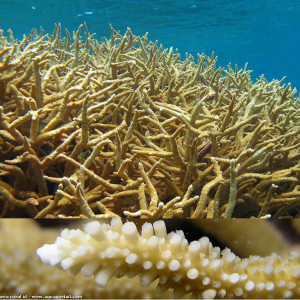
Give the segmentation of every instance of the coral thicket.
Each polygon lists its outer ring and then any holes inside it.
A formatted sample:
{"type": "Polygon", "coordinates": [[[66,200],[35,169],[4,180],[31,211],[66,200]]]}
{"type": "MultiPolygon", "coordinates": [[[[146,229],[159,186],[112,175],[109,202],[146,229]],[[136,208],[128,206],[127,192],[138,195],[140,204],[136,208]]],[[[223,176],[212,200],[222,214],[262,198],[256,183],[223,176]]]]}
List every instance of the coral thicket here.
{"type": "Polygon", "coordinates": [[[147,36],[135,36],[129,28],[123,36],[111,27],[111,38],[98,41],[83,24],[72,35],[66,30],[66,37],[62,38],[60,25],[55,27],[54,33],[50,36],[34,30],[21,41],[15,40],[12,33],[7,37],[0,35],[0,216],[28,216],[40,218],[75,217],[104,217],[119,216],[153,218],[190,217],[194,218],[271,217],[298,215],[300,170],[299,160],[300,156],[300,102],[290,85],[277,80],[269,82],[262,76],[255,82],[251,81],[250,70],[233,68],[229,65],[227,69],[216,66],[216,57],[199,54],[195,59],[188,54],[183,60],[177,50],[165,49],[156,42],[148,41],[147,36]]]}

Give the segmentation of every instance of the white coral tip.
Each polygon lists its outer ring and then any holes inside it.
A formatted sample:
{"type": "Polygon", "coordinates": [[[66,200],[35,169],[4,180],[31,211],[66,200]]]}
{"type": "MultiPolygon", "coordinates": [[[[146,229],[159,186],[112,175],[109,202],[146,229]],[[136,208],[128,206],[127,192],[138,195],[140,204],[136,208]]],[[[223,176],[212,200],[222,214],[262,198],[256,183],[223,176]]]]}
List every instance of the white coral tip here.
{"type": "Polygon", "coordinates": [[[205,290],[202,294],[203,299],[214,299],[216,297],[217,293],[215,289],[207,289],[209,290],[205,290]]]}
{"type": "Polygon", "coordinates": [[[157,221],[156,220],[153,224],[153,227],[155,231],[155,233],[156,235],[161,238],[165,238],[167,235],[166,229],[165,222],[161,220],[157,221]]]}
{"type": "Polygon", "coordinates": [[[107,269],[100,270],[100,271],[96,273],[95,277],[95,281],[96,285],[97,285],[103,288],[105,287],[114,274],[114,270],[111,268],[107,269]]]}
{"type": "Polygon", "coordinates": [[[122,231],[125,237],[130,240],[134,240],[137,239],[138,235],[137,229],[135,224],[132,222],[128,222],[124,224],[122,228],[122,231]]]}
{"type": "Polygon", "coordinates": [[[58,250],[54,244],[50,245],[49,244],[45,244],[45,245],[38,249],[37,250],[36,252],[37,254],[40,258],[43,264],[46,264],[55,265],[60,262],[60,258],[58,257],[62,254],[60,250],[58,250]]]}
{"type": "Polygon", "coordinates": [[[97,221],[93,221],[88,223],[85,225],[85,231],[90,234],[94,235],[95,234],[99,231],[101,226],[99,222],[97,221]]]}

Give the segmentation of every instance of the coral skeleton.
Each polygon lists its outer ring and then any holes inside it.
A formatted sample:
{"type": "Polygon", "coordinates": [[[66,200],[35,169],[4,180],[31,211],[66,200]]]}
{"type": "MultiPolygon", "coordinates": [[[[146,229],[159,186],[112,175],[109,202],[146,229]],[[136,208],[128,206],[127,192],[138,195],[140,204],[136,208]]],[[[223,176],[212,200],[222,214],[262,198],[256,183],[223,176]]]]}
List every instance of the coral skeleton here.
{"type": "Polygon", "coordinates": [[[250,70],[233,68],[229,65],[227,69],[216,66],[216,56],[199,55],[195,58],[188,54],[183,61],[177,50],[165,49],[156,42],[149,41],[147,35],[135,36],[129,28],[123,36],[111,27],[111,38],[98,41],[84,23],[72,35],[66,29],[66,37],[62,37],[61,26],[57,25],[52,35],[34,30],[20,41],[15,40],[11,31],[8,38],[0,32],[0,212],[2,217],[65,218],[69,217],[104,218],[121,216],[156,219],[178,217],[206,218],[259,217],[265,218],[297,215],[300,197],[300,134],[300,102],[290,84],[283,84],[283,80],[268,81],[262,76],[255,82],[251,81],[250,70]]]}
{"type": "Polygon", "coordinates": [[[44,264],[47,264],[68,270],[75,275],[80,272],[87,277],[94,276],[95,284],[101,287],[105,287],[111,278],[127,276],[131,278],[138,275],[142,286],[147,286],[158,279],[157,291],[164,292],[172,288],[174,298],[190,295],[193,298],[211,299],[216,298],[300,298],[300,254],[298,249],[281,255],[274,253],[266,257],[256,256],[240,259],[228,247],[221,251],[219,247],[213,247],[207,237],[188,243],[183,231],[179,231],[167,233],[164,221],[157,221],[152,224],[144,222],[140,234],[133,222],[122,223],[121,219],[112,219],[110,223],[102,223],[98,221],[91,221],[85,224],[84,230],[76,229],[64,229],[54,244],[47,244],[37,250],[38,255],[44,264]]]}

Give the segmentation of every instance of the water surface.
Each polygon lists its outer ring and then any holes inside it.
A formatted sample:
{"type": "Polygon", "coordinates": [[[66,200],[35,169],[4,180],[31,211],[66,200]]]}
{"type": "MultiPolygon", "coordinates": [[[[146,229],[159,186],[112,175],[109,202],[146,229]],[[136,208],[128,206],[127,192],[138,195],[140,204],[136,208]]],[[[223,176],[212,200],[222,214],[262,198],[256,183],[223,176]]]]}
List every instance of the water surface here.
{"type": "Polygon", "coordinates": [[[226,66],[230,61],[233,65],[237,64],[241,69],[247,61],[248,68],[253,70],[252,79],[264,74],[268,80],[281,78],[286,75],[286,83],[291,82],[293,87],[300,89],[300,42],[299,38],[300,26],[299,20],[300,12],[300,1],[294,0],[192,0],[185,1],[171,0],[160,1],[156,0],[146,1],[138,0],[126,1],[67,0],[63,1],[45,0],[18,0],[12,1],[0,0],[0,27],[6,31],[9,27],[13,30],[16,37],[21,38],[23,33],[28,33],[32,27],[42,26],[45,31],[52,32],[54,23],[61,23],[63,27],[74,30],[83,22],[87,22],[90,32],[96,32],[98,38],[109,35],[109,23],[124,34],[127,27],[131,28],[134,34],[141,35],[148,31],[150,40],[157,40],[166,47],[172,46],[179,49],[182,54],[188,52],[194,55],[198,52],[210,54],[214,51],[219,58],[219,65],[226,66]]]}

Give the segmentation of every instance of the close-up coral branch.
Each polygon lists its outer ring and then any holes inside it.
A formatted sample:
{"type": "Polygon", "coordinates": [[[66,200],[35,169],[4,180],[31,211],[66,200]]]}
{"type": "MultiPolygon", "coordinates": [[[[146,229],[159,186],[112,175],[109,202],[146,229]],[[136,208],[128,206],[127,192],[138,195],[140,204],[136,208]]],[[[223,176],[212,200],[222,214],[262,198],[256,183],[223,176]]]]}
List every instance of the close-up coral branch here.
{"type": "Polygon", "coordinates": [[[0,295],[11,299],[28,296],[29,300],[32,296],[41,297],[48,297],[53,296],[71,299],[104,299],[108,298],[115,299],[154,299],[164,297],[169,298],[171,293],[158,294],[155,285],[151,285],[146,289],[140,286],[137,278],[133,279],[123,278],[112,280],[105,289],[96,286],[93,279],[80,276],[74,276],[64,271],[48,266],[42,265],[36,253],[36,249],[46,243],[54,242],[55,238],[61,232],[57,228],[51,229],[45,228],[41,228],[31,220],[19,219],[15,220],[3,219],[0,223],[0,295]],[[27,242],[30,235],[30,243],[27,242]]]}
{"type": "MultiPolygon", "coordinates": [[[[75,276],[79,271],[86,277],[94,276],[95,284],[105,289],[111,278],[119,278],[126,276],[132,278],[139,275],[140,285],[146,287],[158,279],[157,291],[162,293],[171,289],[175,298],[189,295],[192,298],[210,299],[217,298],[299,298],[300,292],[299,284],[300,270],[299,266],[300,260],[299,246],[289,247],[285,244],[285,250],[281,249],[282,254],[274,252],[268,256],[251,255],[242,259],[234,254],[229,248],[221,249],[212,245],[208,238],[204,236],[197,241],[188,242],[182,230],[167,233],[165,224],[162,220],[152,223],[143,223],[140,234],[134,222],[122,223],[121,219],[112,219],[110,224],[97,221],[91,221],[85,224],[84,230],[76,229],[64,229],[53,245],[47,244],[37,250],[38,255],[44,263],[70,271],[75,276]]],[[[263,221],[258,222],[254,220],[255,227],[261,230],[269,226],[263,221]]],[[[217,222],[219,229],[226,231],[226,222],[217,222]]],[[[242,221],[232,220],[229,224],[242,225],[242,221]]]]}
{"type": "Polygon", "coordinates": [[[296,276],[299,265],[291,265],[299,254],[300,234],[298,221],[282,220],[279,224],[264,220],[216,220],[195,221],[166,220],[167,236],[162,222],[151,224],[136,220],[136,226],[139,233],[133,233],[138,238],[138,243],[128,242],[128,228],[134,228],[133,224],[122,225],[120,220],[107,221],[100,223],[93,221],[76,221],[70,220],[59,225],[55,220],[43,220],[42,227],[32,220],[18,219],[1,219],[0,224],[0,295],[10,297],[25,296],[32,297],[67,296],[89,298],[140,299],[171,298],[173,290],[175,297],[183,296],[184,298],[208,296],[212,297],[217,291],[216,298],[229,297],[245,298],[247,295],[256,298],[269,298],[273,295],[277,298],[299,296],[299,291],[293,287],[293,281],[298,282],[296,276]],[[35,252],[39,248],[38,253],[44,262],[70,269],[71,272],[42,264],[35,252]],[[240,280],[235,284],[231,283],[228,276],[238,272],[240,280]],[[99,287],[96,283],[104,285],[105,274],[113,276],[105,287],[99,287]],[[273,264],[274,274],[266,272],[270,264],[273,264]],[[95,233],[97,228],[103,230],[102,238],[95,233]],[[245,288],[248,281],[248,289],[254,285],[250,292],[245,288]],[[250,268],[246,272],[243,268],[248,264],[250,268]],[[235,296],[242,291],[238,288],[243,288],[243,295],[235,296]],[[193,261],[198,252],[199,256],[196,262],[193,261]],[[56,240],[55,244],[46,246],[42,244],[51,244],[56,240]],[[84,278],[81,273],[90,276],[84,278]],[[282,287],[277,286],[281,280],[282,287]],[[259,266],[254,267],[258,260],[259,266]],[[291,234],[292,239],[286,237],[291,234]],[[122,274],[126,276],[118,279],[122,274]],[[157,251],[152,251],[155,246],[157,251]],[[61,232],[61,228],[67,228],[61,232]]]}
{"type": "Polygon", "coordinates": [[[148,41],[147,34],[142,37],[134,35],[129,28],[123,36],[111,27],[111,39],[96,40],[84,23],[72,35],[66,29],[66,37],[62,37],[60,24],[56,26],[52,35],[34,30],[20,41],[15,39],[11,30],[9,37],[0,34],[0,209],[2,217],[64,218],[72,217],[104,218],[121,216],[159,219],[176,217],[209,218],[298,216],[300,177],[300,138],[300,102],[290,84],[283,84],[282,80],[268,81],[262,76],[253,83],[248,69],[216,67],[216,57],[198,54],[197,59],[188,54],[183,61],[177,50],[165,49],[156,42],[148,41]]]}

